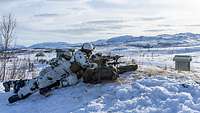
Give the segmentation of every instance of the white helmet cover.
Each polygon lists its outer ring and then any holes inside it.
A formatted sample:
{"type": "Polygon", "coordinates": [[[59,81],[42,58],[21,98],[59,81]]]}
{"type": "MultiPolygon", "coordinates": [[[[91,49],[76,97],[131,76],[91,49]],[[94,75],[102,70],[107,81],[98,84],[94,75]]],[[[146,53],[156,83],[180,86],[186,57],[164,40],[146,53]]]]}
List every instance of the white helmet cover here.
{"type": "Polygon", "coordinates": [[[65,56],[72,57],[72,52],[68,50],[67,50],[63,53],[65,56]]]}
{"type": "Polygon", "coordinates": [[[94,46],[90,43],[84,43],[82,47],[82,49],[86,50],[90,50],[90,51],[94,50],[94,46]]]}

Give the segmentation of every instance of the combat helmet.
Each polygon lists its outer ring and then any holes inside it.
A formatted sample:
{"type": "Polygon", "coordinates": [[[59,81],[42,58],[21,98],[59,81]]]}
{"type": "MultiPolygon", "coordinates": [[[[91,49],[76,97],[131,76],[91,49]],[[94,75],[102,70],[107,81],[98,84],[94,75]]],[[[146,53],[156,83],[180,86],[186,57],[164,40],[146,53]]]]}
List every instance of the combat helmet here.
{"type": "Polygon", "coordinates": [[[95,48],[94,47],[91,43],[84,43],[82,46],[81,50],[87,53],[91,53],[95,48]]]}

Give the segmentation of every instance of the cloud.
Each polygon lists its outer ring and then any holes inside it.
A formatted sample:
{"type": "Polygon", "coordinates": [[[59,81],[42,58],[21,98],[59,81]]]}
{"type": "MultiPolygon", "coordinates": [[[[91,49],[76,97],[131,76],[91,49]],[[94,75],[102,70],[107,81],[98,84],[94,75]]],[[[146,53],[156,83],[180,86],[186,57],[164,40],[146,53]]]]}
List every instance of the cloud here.
{"type": "Polygon", "coordinates": [[[21,31],[16,33],[17,37],[27,37],[21,39],[20,44],[27,43],[26,39],[30,39],[32,42],[41,41],[48,41],[56,39],[61,40],[68,40],[73,41],[75,36],[77,41],[81,42],[87,40],[96,40],[100,38],[104,38],[109,37],[126,34],[137,35],[143,35],[156,34],[170,32],[170,33],[190,31],[190,32],[194,31],[198,32],[199,22],[200,16],[198,12],[200,8],[198,5],[200,2],[199,0],[193,0],[193,2],[186,0],[0,0],[0,16],[5,14],[12,13],[16,16],[18,24],[17,31],[21,31]],[[65,39],[62,37],[73,37],[70,39],[65,39]]]}
{"type": "MultiPolygon", "coordinates": [[[[66,2],[68,0],[45,0],[47,1],[60,2],[66,2]]],[[[72,0],[70,0],[70,1],[71,1],[72,0]]]]}
{"type": "Polygon", "coordinates": [[[89,21],[85,23],[87,24],[115,24],[122,23],[124,21],[122,20],[95,20],[93,21],[89,21]]]}
{"type": "Polygon", "coordinates": [[[160,27],[173,27],[173,25],[167,24],[160,24],[156,26],[160,27]]]}
{"type": "Polygon", "coordinates": [[[8,2],[6,3],[11,2],[21,1],[23,0],[0,0],[0,4],[2,2],[3,3],[4,2],[8,2]]]}
{"type": "Polygon", "coordinates": [[[86,10],[86,8],[78,7],[73,7],[71,8],[65,8],[68,10],[79,11],[86,10]]]}
{"type": "Polygon", "coordinates": [[[125,1],[119,0],[114,1],[116,0],[88,0],[87,4],[90,6],[94,8],[106,8],[104,9],[112,8],[116,8],[123,7],[125,5],[128,0],[123,0],[125,1]]]}
{"type": "Polygon", "coordinates": [[[184,25],[187,27],[200,27],[200,24],[192,24],[190,25],[184,25]]]}
{"type": "MultiPolygon", "coordinates": [[[[155,10],[153,9],[159,9],[168,7],[168,4],[172,3],[173,0],[169,0],[166,2],[167,1],[157,0],[88,0],[87,2],[89,6],[90,6],[96,9],[98,8],[99,9],[118,9],[122,10],[133,9],[149,9],[145,11],[151,11],[152,9],[155,10]]],[[[156,10],[158,11],[160,10],[156,10]]]]}
{"type": "Polygon", "coordinates": [[[161,32],[171,30],[169,29],[151,29],[147,30],[144,30],[144,32],[161,32]]]}
{"type": "Polygon", "coordinates": [[[106,5],[104,4],[110,5],[114,5],[112,4],[117,5],[125,5],[129,3],[131,1],[129,0],[91,0],[88,2],[93,3],[97,3],[95,4],[99,3],[103,4],[106,5]]]}
{"type": "Polygon", "coordinates": [[[111,32],[109,31],[117,31],[124,28],[134,27],[136,26],[134,26],[123,24],[124,21],[122,20],[92,20],[90,21],[82,22],[78,24],[73,24],[69,26],[69,25],[64,28],[58,29],[57,28],[53,29],[39,30],[42,32],[56,33],[67,34],[72,36],[76,36],[92,34],[95,33],[93,34],[103,33],[107,34],[111,32]]]}
{"type": "Polygon", "coordinates": [[[78,28],[64,29],[59,29],[45,30],[40,30],[41,32],[45,32],[58,33],[72,35],[76,36],[81,35],[87,34],[99,31],[103,31],[103,29],[95,28],[88,28],[84,27],[86,28],[78,28]]]}
{"type": "MultiPolygon", "coordinates": [[[[114,20],[109,19],[107,20],[94,20],[83,22],[79,24],[72,25],[71,27],[80,28],[91,28],[95,29],[97,28],[101,30],[99,31],[106,31],[119,30],[124,28],[135,27],[135,26],[125,24],[125,22],[126,22],[128,21],[113,19],[114,20]]],[[[96,31],[98,31],[97,29],[96,31]]]]}
{"type": "Polygon", "coordinates": [[[143,18],[139,18],[139,20],[144,21],[153,21],[164,20],[166,18],[162,17],[141,17],[143,18]]]}
{"type": "Polygon", "coordinates": [[[38,17],[54,17],[59,16],[59,14],[51,13],[52,14],[48,13],[45,13],[41,14],[37,14],[33,16],[38,17]]]}

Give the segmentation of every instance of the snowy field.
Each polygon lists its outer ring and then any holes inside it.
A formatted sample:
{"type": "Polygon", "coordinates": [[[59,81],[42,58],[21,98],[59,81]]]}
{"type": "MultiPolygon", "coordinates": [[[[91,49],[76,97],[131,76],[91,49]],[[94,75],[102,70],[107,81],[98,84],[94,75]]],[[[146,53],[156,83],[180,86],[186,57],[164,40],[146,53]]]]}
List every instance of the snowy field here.
{"type": "Polygon", "coordinates": [[[184,80],[178,81],[174,79],[161,76],[153,77],[148,77],[142,76],[143,74],[139,72],[135,72],[133,73],[127,73],[121,76],[120,80],[116,82],[112,83],[108,83],[93,85],[80,83],[75,86],[59,89],[53,91],[51,96],[46,98],[42,96],[37,93],[33,95],[29,98],[18,102],[13,104],[8,104],[7,99],[11,94],[9,93],[4,93],[2,90],[0,91],[1,113],[90,113],[94,112],[103,113],[161,113],[159,112],[168,113],[196,113],[200,112],[200,107],[199,109],[200,101],[200,86],[192,82],[184,82],[184,80]],[[143,77],[139,80],[135,79],[140,76],[143,77]]]}
{"type": "MultiPolygon", "coordinates": [[[[7,98],[13,94],[9,93],[5,93],[3,90],[2,84],[0,84],[0,107],[1,113],[97,113],[95,112],[102,113],[162,113],[200,113],[200,85],[200,55],[200,46],[197,44],[193,46],[172,47],[166,48],[167,47],[153,48],[142,48],[122,46],[117,46],[97,47],[96,52],[102,52],[102,51],[106,54],[119,54],[125,56],[121,60],[129,63],[133,58],[140,68],[135,72],[131,72],[120,75],[119,80],[115,82],[105,83],[93,85],[89,84],[85,84],[81,82],[75,86],[58,89],[52,91],[52,95],[48,97],[43,97],[37,93],[24,100],[11,104],[8,103],[7,98]],[[175,71],[173,57],[176,55],[190,55],[193,59],[191,63],[191,72],[179,72],[175,71]]],[[[56,54],[48,54],[46,58],[52,58],[56,54]]],[[[39,71],[45,66],[37,65],[39,71]]],[[[31,56],[22,55],[19,57],[29,57],[31,56]]]]}

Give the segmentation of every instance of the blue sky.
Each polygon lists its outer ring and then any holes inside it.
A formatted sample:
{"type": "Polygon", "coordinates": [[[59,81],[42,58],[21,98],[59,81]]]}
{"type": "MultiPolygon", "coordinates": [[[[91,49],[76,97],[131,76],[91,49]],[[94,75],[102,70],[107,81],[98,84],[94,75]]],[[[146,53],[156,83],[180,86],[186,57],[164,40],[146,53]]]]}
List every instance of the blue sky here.
{"type": "Polygon", "coordinates": [[[183,32],[189,32],[198,33],[200,30],[200,12],[199,14],[200,9],[199,4],[200,4],[200,0],[0,0],[0,15],[6,15],[10,13],[14,14],[17,20],[17,26],[15,36],[17,39],[17,43],[23,45],[29,45],[42,42],[58,42],[62,41],[72,43],[76,43],[108,38],[121,35],[132,35],[136,36],[143,35],[172,34],[183,32]]]}

